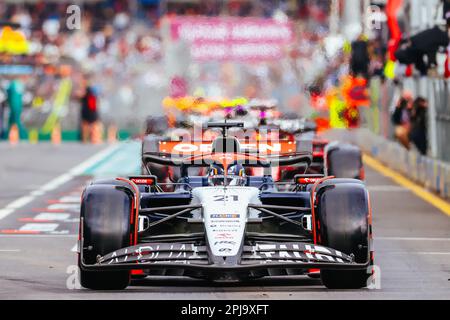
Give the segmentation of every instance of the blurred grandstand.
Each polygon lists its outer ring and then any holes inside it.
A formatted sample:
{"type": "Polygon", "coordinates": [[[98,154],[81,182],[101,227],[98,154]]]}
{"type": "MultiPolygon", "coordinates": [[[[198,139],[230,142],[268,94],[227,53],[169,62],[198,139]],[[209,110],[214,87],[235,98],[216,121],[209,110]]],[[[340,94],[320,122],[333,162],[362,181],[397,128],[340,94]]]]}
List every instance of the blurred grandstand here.
{"type": "MultiPolygon", "coordinates": [[[[321,47],[316,45],[325,37],[329,6],[326,1],[155,1],[148,0],[134,1],[113,0],[109,1],[78,1],[81,11],[81,29],[69,30],[66,25],[67,9],[72,1],[8,1],[0,3],[0,19],[4,25],[25,34],[28,49],[24,56],[3,51],[2,57],[15,66],[13,70],[4,68],[1,87],[5,90],[11,77],[18,77],[25,82],[23,122],[28,130],[38,131],[40,139],[48,136],[56,118],[60,121],[65,138],[77,138],[79,125],[79,99],[86,83],[94,84],[100,97],[101,118],[106,125],[114,123],[129,134],[136,134],[142,129],[139,125],[148,114],[162,114],[161,100],[170,93],[170,82],[175,75],[186,79],[193,93],[217,96],[246,92],[251,96],[265,97],[274,96],[292,107],[303,97],[298,93],[304,82],[314,78],[316,71],[307,67],[310,63],[309,58],[321,59],[321,47]],[[190,59],[186,47],[166,45],[162,24],[176,16],[201,16],[225,16],[286,19],[294,21],[295,38],[284,50],[282,60],[251,64],[234,61],[210,61],[199,63],[190,59]],[[70,85],[60,86],[63,78],[70,79],[70,85]]],[[[323,64],[323,61],[316,61],[315,65],[323,64]]]]}

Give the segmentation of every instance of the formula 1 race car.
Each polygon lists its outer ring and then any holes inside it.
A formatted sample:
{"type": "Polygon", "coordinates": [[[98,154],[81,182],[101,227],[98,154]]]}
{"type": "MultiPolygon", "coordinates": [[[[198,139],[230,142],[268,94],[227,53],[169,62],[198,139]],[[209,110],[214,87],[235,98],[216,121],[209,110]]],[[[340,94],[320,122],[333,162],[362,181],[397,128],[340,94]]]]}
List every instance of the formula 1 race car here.
{"type": "MultiPolygon", "coordinates": [[[[163,156],[177,157],[211,152],[212,142],[221,134],[211,128],[201,128],[197,130],[185,128],[176,128],[169,131],[166,136],[151,134],[144,137],[142,144],[141,155],[151,153],[163,156]],[[196,130],[199,134],[192,132],[196,130]]],[[[237,130],[230,130],[229,135],[239,140],[242,151],[247,152],[273,156],[285,153],[301,152],[305,151],[312,152],[312,146],[311,141],[301,141],[301,144],[287,136],[280,136],[278,128],[269,126],[259,127],[260,128],[247,130],[242,127],[237,130]]],[[[163,165],[153,162],[144,163],[143,160],[142,165],[141,174],[148,174],[157,176],[159,182],[177,182],[180,177],[180,168],[176,167],[163,165]]],[[[271,175],[275,182],[293,179],[296,173],[305,173],[306,167],[301,164],[296,164],[292,166],[280,166],[272,168],[271,175]]],[[[251,175],[261,175],[264,168],[246,168],[246,172],[251,175]]],[[[202,168],[190,168],[189,174],[196,175],[200,175],[204,173],[202,168]]]]}
{"type": "MultiPolygon", "coordinates": [[[[315,122],[309,119],[300,117],[295,114],[288,114],[282,113],[277,110],[277,102],[274,100],[266,101],[254,101],[249,104],[251,110],[258,112],[259,123],[255,126],[257,130],[264,130],[269,127],[278,129],[279,140],[289,141],[293,142],[298,146],[305,146],[307,143],[311,145],[312,150],[313,160],[307,171],[310,174],[322,174],[334,176],[337,178],[349,178],[363,180],[365,177],[362,159],[362,153],[359,147],[354,145],[325,139],[318,134],[317,126],[315,122]]],[[[299,172],[297,168],[287,167],[289,168],[281,168],[279,176],[281,181],[286,181],[293,178],[299,172]]]]}
{"type": "MultiPolygon", "coordinates": [[[[252,100],[247,105],[234,108],[228,116],[245,124],[245,131],[231,132],[229,134],[239,139],[243,148],[252,148],[256,141],[265,149],[294,152],[312,151],[313,160],[305,173],[311,174],[321,174],[333,176],[337,178],[348,178],[364,180],[365,176],[361,149],[354,145],[325,139],[318,134],[316,123],[309,119],[299,117],[295,114],[282,114],[277,107],[277,100],[252,100]]],[[[192,132],[196,122],[207,119],[190,114],[185,116],[185,121],[179,121],[174,128],[167,128],[167,117],[149,117],[146,122],[146,133],[142,142],[141,155],[150,152],[154,153],[161,152],[166,153],[174,151],[178,154],[183,148],[204,149],[210,148],[212,140],[220,134],[205,135],[203,131],[197,136],[192,132]]],[[[178,169],[153,163],[141,163],[141,174],[155,174],[160,182],[177,181],[180,177],[178,169]]],[[[303,166],[282,166],[272,169],[272,177],[276,182],[283,181],[291,181],[296,174],[304,173],[303,166]]],[[[251,169],[257,174],[261,173],[261,168],[251,169]]],[[[201,174],[201,170],[197,170],[196,175],[201,174]]]]}
{"type": "MultiPolygon", "coordinates": [[[[273,154],[279,152],[299,152],[308,151],[312,153],[312,162],[305,173],[303,166],[280,166],[272,169],[272,176],[275,182],[290,181],[299,173],[318,174],[340,178],[348,178],[361,180],[365,178],[362,153],[359,147],[351,144],[327,140],[316,134],[314,124],[305,120],[301,120],[300,128],[294,129],[281,128],[276,125],[266,125],[253,129],[253,133],[231,134],[240,140],[242,149],[253,151],[256,145],[260,147],[259,151],[273,154]]],[[[177,128],[166,131],[166,135],[149,134],[143,138],[141,156],[146,153],[171,153],[178,154],[188,152],[210,150],[213,138],[200,136],[200,141],[193,141],[190,133],[187,129],[177,128]]],[[[160,182],[176,181],[180,178],[179,169],[154,163],[142,164],[141,174],[155,174],[160,182]]],[[[252,168],[257,174],[261,172],[261,168],[252,168]]],[[[197,172],[192,171],[198,175],[202,171],[197,168],[197,172]]]]}
{"type": "Polygon", "coordinates": [[[362,158],[362,150],[357,146],[352,144],[335,141],[330,141],[322,137],[317,133],[316,126],[312,121],[305,120],[305,122],[301,130],[294,133],[293,135],[297,141],[311,141],[312,145],[312,150],[313,160],[308,170],[308,173],[313,174],[324,174],[330,176],[334,176],[337,178],[349,178],[361,180],[365,180],[365,173],[362,158]]]}
{"type": "Polygon", "coordinates": [[[275,183],[270,175],[271,167],[301,164],[306,167],[311,163],[312,155],[307,152],[294,152],[275,156],[269,155],[263,156],[242,150],[238,139],[227,135],[227,130],[243,124],[227,123],[211,123],[209,128],[220,128],[224,134],[213,141],[211,150],[198,154],[174,158],[160,153],[144,153],[142,162],[180,168],[181,176],[177,183],[159,183],[156,177],[150,175],[92,182],[83,192],[80,217],[79,254],[80,280],[82,286],[91,289],[124,289],[129,285],[132,274],[171,276],[185,276],[213,281],[253,279],[269,276],[303,275],[314,269],[319,269],[323,284],[328,288],[365,288],[370,278],[373,261],[372,242],[371,208],[368,191],[361,181],[352,179],[338,179],[321,175],[299,175],[290,183],[275,183]],[[262,176],[247,176],[246,168],[263,168],[265,172],[262,176]],[[205,176],[189,175],[189,168],[206,168],[205,176]]]}

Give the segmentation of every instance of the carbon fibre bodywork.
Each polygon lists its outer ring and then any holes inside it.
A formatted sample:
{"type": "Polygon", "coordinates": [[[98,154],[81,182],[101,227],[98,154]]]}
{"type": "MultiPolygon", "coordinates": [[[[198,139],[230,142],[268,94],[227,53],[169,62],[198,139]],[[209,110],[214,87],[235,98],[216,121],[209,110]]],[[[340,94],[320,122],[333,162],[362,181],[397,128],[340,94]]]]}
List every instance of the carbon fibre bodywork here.
{"type": "MultiPolygon", "coordinates": [[[[321,175],[297,175],[291,182],[276,182],[272,176],[272,169],[299,165],[308,168],[313,160],[312,152],[297,151],[274,156],[242,151],[237,137],[227,137],[227,130],[243,124],[226,122],[207,125],[222,130],[224,135],[212,144],[212,150],[182,157],[172,157],[170,153],[152,152],[142,154],[143,165],[175,166],[182,177],[175,183],[157,183],[157,176],[142,176],[95,182],[87,187],[83,194],[80,222],[79,264],[83,286],[96,289],[108,287],[123,288],[128,285],[130,270],[145,270],[144,274],[179,275],[214,280],[236,280],[266,276],[302,274],[311,269],[321,269],[324,285],[330,288],[365,287],[368,275],[367,271],[372,263],[372,250],[371,208],[367,189],[360,180],[344,179],[321,175]],[[223,172],[220,176],[196,176],[189,173],[190,168],[202,168],[220,165],[223,172]],[[242,166],[236,185],[227,176],[230,168],[242,166]],[[251,176],[241,175],[248,168],[262,168],[262,174],[251,176]]],[[[330,150],[333,154],[340,148],[330,150]]]]}
{"type": "MultiPolygon", "coordinates": [[[[357,270],[366,269],[370,264],[370,257],[355,259],[356,251],[344,252],[314,242],[311,228],[307,221],[311,216],[311,191],[277,191],[277,185],[272,182],[270,189],[260,192],[259,197],[261,203],[256,205],[250,204],[246,210],[258,210],[258,216],[247,219],[244,238],[237,255],[229,257],[218,257],[213,255],[207,238],[204,220],[192,212],[201,211],[201,205],[192,205],[192,192],[186,190],[182,184],[173,192],[143,192],[146,187],[152,190],[152,186],[137,186],[141,190],[139,215],[148,217],[146,229],[139,231],[137,244],[125,247],[121,247],[96,257],[94,262],[91,257],[88,264],[85,256],[90,250],[82,250],[80,267],[87,271],[145,270],[145,274],[181,275],[212,280],[227,280],[259,277],[273,275],[304,274],[308,269],[357,270]]],[[[324,183],[323,188],[318,190],[317,194],[325,194],[328,184],[324,183]]],[[[82,236],[80,247],[87,248],[82,236]]],[[[361,182],[346,180],[357,184],[363,188],[361,182]]],[[[225,236],[222,242],[233,241],[225,236]]],[[[322,219],[323,227],[327,223],[322,219]]],[[[267,180],[259,186],[267,184],[267,180]]],[[[256,182],[247,182],[254,185],[256,182]]]]}

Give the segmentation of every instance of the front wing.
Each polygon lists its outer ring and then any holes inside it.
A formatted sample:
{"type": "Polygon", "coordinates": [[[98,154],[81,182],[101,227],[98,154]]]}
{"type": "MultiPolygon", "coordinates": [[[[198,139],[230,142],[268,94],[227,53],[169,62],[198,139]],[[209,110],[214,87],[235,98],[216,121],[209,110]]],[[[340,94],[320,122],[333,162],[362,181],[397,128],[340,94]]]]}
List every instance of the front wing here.
{"type": "Polygon", "coordinates": [[[190,270],[207,273],[236,272],[278,268],[283,269],[338,269],[347,270],[364,269],[369,266],[369,257],[366,264],[356,263],[353,257],[336,250],[317,245],[304,243],[268,243],[244,246],[239,259],[234,263],[227,263],[225,258],[223,264],[211,263],[208,257],[208,250],[206,246],[197,246],[193,244],[171,243],[153,243],[149,244],[141,244],[117,250],[98,258],[96,264],[85,264],[81,251],[81,269],[95,271],[145,269],[171,269],[190,270]]]}

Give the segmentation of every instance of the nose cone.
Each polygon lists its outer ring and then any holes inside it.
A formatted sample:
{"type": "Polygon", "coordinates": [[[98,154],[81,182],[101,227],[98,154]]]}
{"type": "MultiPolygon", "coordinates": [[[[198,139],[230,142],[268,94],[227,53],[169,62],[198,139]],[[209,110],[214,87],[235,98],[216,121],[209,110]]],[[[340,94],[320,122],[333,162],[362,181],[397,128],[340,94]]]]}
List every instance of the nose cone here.
{"type": "Polygon", "coordinates": [[[207,238],[207,241],[213,255],[217,257],[232,257],[238,255],[242,247],[248,212],[248,205],[253,197],[257,197],[258,189],[245,187],[229,187],[225,188],[209,187],[194,190],[194,196],[197,196],[203,208],[203,216],[207,238]]]}

